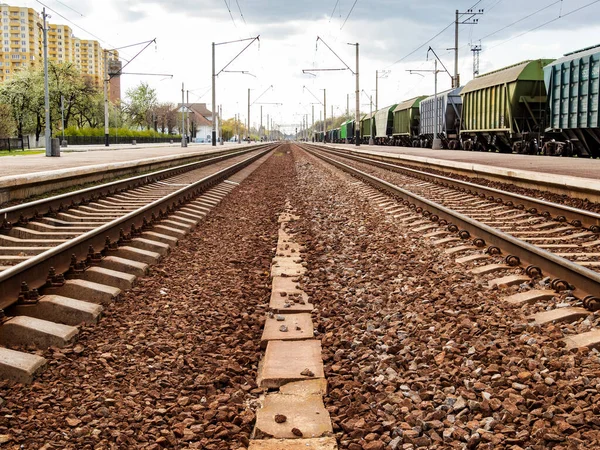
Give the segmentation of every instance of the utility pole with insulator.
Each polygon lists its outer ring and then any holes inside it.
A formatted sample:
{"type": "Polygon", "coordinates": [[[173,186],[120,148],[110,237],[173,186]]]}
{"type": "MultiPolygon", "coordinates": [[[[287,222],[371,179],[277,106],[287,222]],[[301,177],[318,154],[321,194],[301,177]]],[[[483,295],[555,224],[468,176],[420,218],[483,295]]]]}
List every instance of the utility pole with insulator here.
{"type": "Polygon", "coordinates": [[[181,126],[181,147],[187,147],[187,143],[185,133],[186,132],[185,127],[185,105],[184,103],[185,99],[184,92],[185,94],[184,87],[184,83],[182,83],[182,106],[181,111],[182,115],[181,126]]]}
{"type": "Polygon", "coordinates": [[[454,50],[455,54],[455,64],[453,81],[452,86],[454,88],[458,88],[460,85],[460,77],[458,73],[459,45],[459,25],[474,25],[478,23],[478,19],[474,17],[484,14],[484,9],[480,9],[476,11],[470,9],[465,12],[461,12],[458,10],[456,10],[455,15],[455,44],[454,48],[447,50],[454,50]]]}
{"type": "Polygon", "coordinates": [[[47,25],[47,18],[50,16],[46,14],[46,9],[43,7],[42,17],[43,15],[43,38],[44,60],[44,89],[45,97],[44,95],[45,107],[45,144],[46,156],[53,156],[51,150],[51,142],[50,119],[49,92],[48,69],[48,39],[47,34],[48,30],[47,25]]]}

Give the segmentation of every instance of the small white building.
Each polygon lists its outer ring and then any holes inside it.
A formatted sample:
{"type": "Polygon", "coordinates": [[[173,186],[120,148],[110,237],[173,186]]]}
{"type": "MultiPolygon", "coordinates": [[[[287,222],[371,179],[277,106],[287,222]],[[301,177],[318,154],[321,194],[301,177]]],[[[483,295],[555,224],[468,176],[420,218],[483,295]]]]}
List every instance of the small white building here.
{"type": "Polygon", "coordinates": [[[191,141],[200,142],[210,142],[212,134],[212,123],[213,115],[211,111],[207,109],[206,103],[187,103],[183,104],[179,103],[177,107],[180,114],[183,110],[189,115],[189,119],[188,123],[190,124],[191,132],[191,141]]]}

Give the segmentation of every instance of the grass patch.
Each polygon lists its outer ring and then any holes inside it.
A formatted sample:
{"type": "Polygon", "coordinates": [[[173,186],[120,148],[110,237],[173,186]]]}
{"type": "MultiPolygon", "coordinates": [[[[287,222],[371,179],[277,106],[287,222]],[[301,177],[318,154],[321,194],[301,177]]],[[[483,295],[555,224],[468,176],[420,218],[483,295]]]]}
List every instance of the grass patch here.
{"type": "Polygon", "coordinates": [[[45,153],[45,150],[15,150],[11,151],[7,150],[0,150],[0,157],[3,156],[19,156],[36,154],[45,153]]]}

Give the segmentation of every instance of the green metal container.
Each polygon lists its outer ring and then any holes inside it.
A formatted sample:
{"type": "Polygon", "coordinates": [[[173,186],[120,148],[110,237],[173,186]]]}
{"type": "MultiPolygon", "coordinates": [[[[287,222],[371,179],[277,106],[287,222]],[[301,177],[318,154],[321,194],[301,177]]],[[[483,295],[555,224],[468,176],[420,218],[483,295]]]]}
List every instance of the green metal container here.
{"type": "Polygon", "coordinates": [[[390,137],[392,135],[393,123],[393,119],[394,117],[393,112],[397,105],[396,104],[383,108],[379,110],[374,113],[375,117],[375,122],[376,132],[375,137],[381,139],[390,137]]]}
{"type": "Polygon", "coordinates": [[[468,83],[461,92],[463,103],[461,140],[465,149],[512,151],[513,147],[525,149],[530,146],[537,146],[545,124],[546,90],[543,80],[543,67],[553,61],[546,59],[526,61],[477,77],[468,83]]]}
{"type": "Polygon", "coordinates": [[[340,139],[346,139],[348,138],[347,129],[347,124],[351,121],[346,121],[342,123],[340,127],[340,139]]]}
{"type": "Polygon", "coordinates": [[[575,146],[576,153],[582,156],[600,157],[600,110],[599,106],[600,94],[600,45],[567,54],[544,68],[544,79],[548,94],[549,123],[546,131],[548,135],[552,134],[565,143],[570,142],[575,146]]]}
{"type": "Polygon", "coordinates": [[[414,139],[418,139],[419,133],[419,120],[420,116],[419,107],[421,101],[428,96],[420,96],[404,101],[398,104],[393,111],[393,127],[392,132],[394,143],[407,146],[414,146],[414,139]]]}
{"type": "Polygon", "coordinates": [[[364,139],[368,139],[371,135],[372,130],[371,129],[371,125],[372,115],[370,114],[365,114],[361,120],[360,125],[361,137],[364,141],[364,139]]]}

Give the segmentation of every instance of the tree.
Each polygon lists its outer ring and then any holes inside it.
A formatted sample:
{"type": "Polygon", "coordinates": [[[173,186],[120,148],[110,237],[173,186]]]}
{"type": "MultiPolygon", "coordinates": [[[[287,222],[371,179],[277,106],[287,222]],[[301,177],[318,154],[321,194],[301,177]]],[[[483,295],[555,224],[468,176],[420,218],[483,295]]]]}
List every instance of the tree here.
{"type": "Polygon", "coordinates": [[[20,71],[13,77],[0,85],[0,102],[10,106],[10,110],[13,118],[16,125],[18,137],[22,137],[24,133],[28,132],[27,126],[32,124],[34,119],[33,110],[35,106],[34,101],[37,80],[34,71],[30,69],[20,71]]]}
{"type": "Polygon", "coordinates": [[[15,124],[12,113],[10,105],[0,104],[0,138],[8,138],[13,135],[15,128],[15,124]]]}
{"type": "Polygon", "coordinates": [[[148,83],[141,82],[137,87],[129,89],[126,92],[127,103],[126,112],[131,123],[139,127],[147,127],[149,130],[152,125],[151,120],[148,121],[149,113],[158,104],[156,90],[150,87],[148,83]]]}
{"type": "Polygon", "coordinates": [[[157,130],[160,130],[161,133],[167,133],[171,134],[177,124],[177,116],[178,118],[176,107],[173,103],[158,103],[151,109],[150,114],[154,118],[157,130]]]}
{"type": "Polygon", "coordinates": [[[246,133],[246,128],[242,122],[233,118],[229,118],[231,119],[224,120],[222,124],[222,135],[224,141],[228,141],[237,134],[242,140],[246,133]]]}

